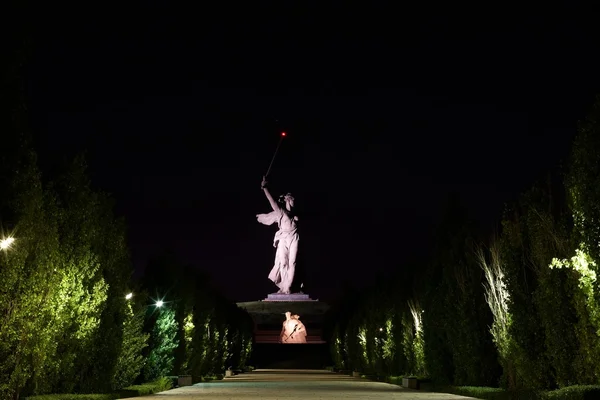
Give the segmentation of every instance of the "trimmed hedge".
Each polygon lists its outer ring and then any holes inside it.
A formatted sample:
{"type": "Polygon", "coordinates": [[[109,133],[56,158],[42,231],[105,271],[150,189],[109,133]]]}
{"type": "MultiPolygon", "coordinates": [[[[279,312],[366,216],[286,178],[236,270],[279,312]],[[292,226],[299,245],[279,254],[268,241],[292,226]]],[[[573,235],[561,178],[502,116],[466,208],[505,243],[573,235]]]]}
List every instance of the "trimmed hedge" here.
{"type": "Polygon", "coordinates": [[[483,387],[470,387],[466,386],[449,388],[445,391],[455,394],[472,397],[485,400],[595,400],[600,399],[600,385],[575,385],[551,391],[536,391],[528,390],[513,392],[497,388],[483,387]]]}
{"type": "MultiPolygon", "coordinates": [[[[443,387],[432,385],[423,391],[428,391],[450,393],[485,400],[596,400],[600,399],[600,385],[575,385],[551,391],[539,391],[529,390],[515,391],[511,392],[500,388],[468,386],[449,386],[443,387]]],[[[402,386],[402,380],[403,376],[387,376],[385,381],[392,384],[402,386]]],[[[419,377],[419,382],[430,383],[429,380],[423,380],[419,377]]]]}
{"type": "Polygon", "coordinates": [[[600,385],[575,385],[552,391],[546,392],[543,400],[585,400],[600,399],[600,385]]]}
{"type": "Polygon", "coordinates": [[[162,377],[155,381],[138,385],[133,385],[123,389],[120,392],[120,397],[124,398],[142,396],[149,395],[160,392],[168,390],[172,388],[172,380],[167,377],[162,377]]]}
{"type": "Polygon", "coordinates": [[[171,389],[173,387],[172,380],[168,377],[164,377],[155,381],[137,385],[130,386],[121,390],[117,393],[101,394],[53,394],[28,397],[27,400],[111,400],[149,395],[171,389]]]}
{"type": "Polygon", "coordinates": [[[528,400],[535,400],[540,399],[534,393],[512,393],[512,397],[510,392],[500,388],[485,387],[467,386],[461,386],[459,387],[452,387],[447,389],[450,393],[487,400],[507,400],[511,399],[528,400]]]}
{"type": "Polygon", "coordinates": [[[119,398],[116,394],[49,394],[47,395],[43,395],[27,397],[27,400],[114,400],[119,398]]]}

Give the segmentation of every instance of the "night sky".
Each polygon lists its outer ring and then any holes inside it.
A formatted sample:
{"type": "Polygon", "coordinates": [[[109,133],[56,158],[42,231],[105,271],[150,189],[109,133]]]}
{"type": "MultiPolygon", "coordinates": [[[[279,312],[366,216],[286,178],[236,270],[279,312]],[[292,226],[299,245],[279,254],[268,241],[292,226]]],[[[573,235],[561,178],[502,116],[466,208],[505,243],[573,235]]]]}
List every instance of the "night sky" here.
{"type": "Polygon", "coordinates": [[[108,2],[73,19],[65,16],[37,27],[27,81],[33,130],[43,169],[47,171],[86,148],[93,185],[114,195],[118,214],[126,217],[133,264],[140,275],[149,257],[165,248],[173,248],[184,261],[210,272],[216,285],[233,301],[261,300],[276,289],[266,277],[273,263],[272,237],[277,229],[256,223],[255,214],[270,211],[259,185],[283,131],[288,133],[276,158],[269,181],[274,194],[290,191],[295,196],[301,224],[300,253],[305,285],[311,297],[330,301],[340,294],[344,282],[360,287],[373,283],[376,276],[417,269],[430,255],[432,234],[448,196],[454,192],[484,230],[496,228],[504,205],[565,159],[579,119],[584,116],[600,86],[592,21],[585,10],[498,10],[453,8],[353,10],[340,3],[333,9],[267,5],[243,9],[231,2],[223,10],[186,8],[166,2],[152,1],[113,8],[108,2]]]}

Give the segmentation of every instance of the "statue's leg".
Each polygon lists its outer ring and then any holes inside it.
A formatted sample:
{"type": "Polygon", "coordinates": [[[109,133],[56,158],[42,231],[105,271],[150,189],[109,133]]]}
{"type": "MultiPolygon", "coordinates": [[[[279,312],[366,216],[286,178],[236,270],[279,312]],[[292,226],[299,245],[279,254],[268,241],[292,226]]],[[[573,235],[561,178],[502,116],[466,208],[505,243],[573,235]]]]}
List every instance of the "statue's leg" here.
{"type": "Polygon", "coordinates": [[[277,247],[275,258],[275,264],[270,274],[269,275],[269,279],[272,280],[279,289],[278,293],[282,293],[284,290],[284,270],[285,270],[284,266],[287,259],[287,252],[284,243],[280,240],[277,247]]]}
{"type": "Polygon", "coordinates": [[[285,240],[284,245],[286,250],[285,255],[285,259],[284,264],[282,264],[286,266],[282,269],[281,279],[281,283],[282,287],[284,293],[290,293],[290,289],[294,280],[294,274],[296,270],[296,255],[298,252],[298,239],[294,237],[285,240]]]}
{"type": "Polygon", "coordinates": [[[280,284],[281,292],[289,295],[290,291],[291,282],[293,278],[293,270],[290,276],[289,261],[289,254],[290,246],[289,239],[286,238],[285,240],[281,240],[280,245],[282,249],[281,256],[281,286],[280,284]]]}
{"type": "Polygon", "coordinates": [[[295,274],[297,253],[298,249],[299,241],[297,237],[293,237],[289,244],[288,258],[287,263],[288,265],[286,279],[287,283],[287,287],[289,291],[289,289],[293,283],[294,278],[295,274]]]}

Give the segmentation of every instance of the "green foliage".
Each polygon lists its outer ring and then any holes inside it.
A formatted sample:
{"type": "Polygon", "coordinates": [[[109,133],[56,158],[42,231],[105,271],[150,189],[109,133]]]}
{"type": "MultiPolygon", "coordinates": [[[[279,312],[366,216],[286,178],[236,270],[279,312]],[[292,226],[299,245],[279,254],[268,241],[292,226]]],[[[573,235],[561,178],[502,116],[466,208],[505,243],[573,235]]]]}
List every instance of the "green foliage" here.
{"type": "Polygon", "coordinates": [[[24,394],[56,392],[107,392],[112,389],[111,382],[122,343],[123,321],[127,313],[123,295],[131,270],[125,245],[123,226],[111,216],[111,203],[107,197],[92,191],[85,176],[85,165],[80,159],[66,172],[44,189],[35,168],[35,154],[31,153],[24,159],[22,171],[13,177],[12,186],[13,199],[6,205],[15,220],[16,245],[2,259],[2,277],[0,299],[8,307],[3,314],[6,318],[0,326],[0,354],[7,354],[0,362],[0,373],[3,377],[0,391],[5,399],[24,394]]]}
{"type": "Polygon", "coordinates": [[[445,387],[442,391],[459,395],[488,400],[565,400],[590,400],[597,399],[600,394],[600,386],[596,385],[575,385],[565,387],[560,389],[549,391],[524,390],[510,391],[498,388],[488,387],[470,387],[466,386],[452,387],[445,387]]]}
{"type": "MultiPolygon", "coordinates": [[[[124,298],[131,289],[132,268],[126,243],[124,222],[113,215],[113,202],[110,197],[93,189],[87,176],[84,158],[79,156],[66,168],[57,168],[54,174],[42,177],[27,132],[27,119],[21,70],[27,48],[16,42],[6,48],[9,69],[0,78],[0,127],[4,135],[0,152],[0,213],[3,235],[14,235],[15,242],[12,248],[0,252],[0,399],[16,399],[44,393],[107,393],[135,382],[145,362],[143,351],[148,340],[143,313],[124,298]]],[[[167,339],[150,354],[150,360],[156,374],[165,369],[180,372],[188,369],[187,361],[206,351],[202,364],[207,372],[222,372],[226,363],[243,368],[251,352],[252,340],[252,322],[247,314],[238,310],[209,290],[196,297],[195,289],[209,287],[204,276],[201,281],[187,280],[182,272],[166,274],[160,269],[153,275],[154,283],[145,286],[154,289],[170,289],[165,284],[175,286],[180,297],[175,305],[175,340],[161,320],[157,329],[167,339]],[[184,320],[198,306],[201,316],[211,323],[207,347],[190,345],[202,334],[201,329],[183,332],[184,320]]]]}
{"type": "Polygon", "coordinates": [[[509,331],[511,339],[509,351],[511,364],[505,368],[505,378],[510,389],[525,387],[537,389],[549,386],[550,370],[544,344],[546,339],[541,318],[534,300],[534,293],[537,288],[538,279],[536,273],[537,265],[531,263],[531,248],[527,227],[527,219],[520,215],[532,205],[524,201],[520,209],[508,211],[503,223],[503,230],[501,238],[501,257],[506,269],[506,286],[510,294],[508,303],[511,320],[509,331]]]}
{"type": "Polygon", "coordinates": [[[401,351],[403,356],[406,361],[404,366],[405,368],[400,372],[411,375],[416,371],[418,364],[414,346],[416,336],[412,318],[407,311],[401,313],[401,321],[400,319],[401,327],[401,351]]]}
{"type": "Polygon", "coordinates": [[[342,312],[350,319],[340,319],[331,330],[333,338],[330,349],[337,369],[359,371],[380,376],[403,373],[407,370],[414,371],[423,371],[424,367],[421,334],[416,334],[416,328],[413,321],[410,317],[404,319],[406,326],[402,325],[402,315],[409,315],[406,301],[403,308],[389,306],[389,298],[396,296],[389,294],[395,289],[391,287],[374,292],[366,299],[361,308],[349,303],[349,308],[342,312]]]}
{"type": "Polygon", "coordinates": [[[509,328],[512,320],[509,312],[508,303],[510,296],[505,283],[505,267],[500,256],[500,249],[497,241],[494,241],[489,249],[489,256],[482,248],[478,248],[475,253],[478,262],[484,272],[485,280],[485,299],[492,313],[493,318],[493,322],[490,328],[491,333],[498,352],[500,363],[506,369],[510,361],[509,354],[510,343],[509,328]]]}
{"type": "Polygon", "coordinates": [[[451,387],[448,391],[454,394],[488,400],[506,400],[510,399],[510,394],[504,390],[499,388],[486,387],[468,386],[460,386],[456,387],[451,387]]]}
{"type": "Polygon", "coordinates": [[[388,383],[401,386],[403,377],[401,376],[390,376],[386,379],[388,383]]]}
{"type": "Polygon", "coordinates": [[[51,394],[47,395],[40,395],[28,397],[27,396],[26,400],[112,400],[120,398],[115,394],[51,394]]]}
{"type": "Polygon", "coordinates": [[[128,310],[125,321],[123,323],[123,339],[121,349],[116,366],[112,385],[114,389],[119,389],[133,384],[136,379],[140,374],[146,362],[142,354],[143,350],[148,346],[149,335],[143,332],[144,320],[144,312],[140,309],[134,312],[132,305],[128,303],[128,310]]]}
{"type": "Polygon", "coordinates": [[[10,184],[11,196],[3,199],[3,209],[15,219],[14,230],[19,235],[13,248],[1,253],[0,261],[0,350],[0,398],[7,399],[18,397],[26,383],[32,377],[36,370],[54,361],[47,357],[52,354],[56,332],[46,328],[53,322],[53,311],[52,307],[60,280],[54,270],[58,257],[58,227],[49,215],[52,199],[45,195],[35,164],[35,154],[26,151],[10,184]]]}
{"type": "Polygon", "coordinates": [[[551,186],[538,185],[522,196],[520,203],[514,207],[505,219],[502,239],[503,259],[507,270],[506,281],[511,297],[509,307],[512,319],[509,331],[511,337],[510,356],[512,371],[505,366],[505,373],[510,377],[508,386],[513,389],[524,387],[537,389],[558,387],[581,383],[583,379],[581,349],[583,332],[587,332],[589,324],[586,320],[585,303],[581,303],[582,295],[577,275],[565,268],[569,262],[563,258],[572,251],[572,242],[568,234],[566,219],[556,204],[551,186]]]}
{"type": "Polygon", "coordinates": [[[168,390],[172,388],[172,383],[170,379],[166,377],[162,377],[153,381],[137,385],[133,385],[125,388],[120,391],[120,398],[134,397],[141,396],[145,396],[157,393],[168,390]]]}
{"type": "MultiPolygon", "coordinates": [[[[150,261],[143,280],[146,290],[160,298],[166,294],[167,305],[172,312],[173,330],[161,344],[160,359],[170,361],[169,373],[178,374],[191,374],[196,382],[204,377],[223,374],[226,368],[244,369],[252,349],[253,322],[247,313],[220,296],[211,286],[207,276],[196,269],[182,264],[172,252],[166,252],[150,261]]],[[[157,329],[160,320],[154,315],[146,321],[146,331],[153,332],[149,349],[145,375],[146,379],[162,375],[158,371],[152,372],[151,362],[157,358],[155,350],[158,342],[157,329]]],[[[168,373],[162,368],[163,375],[168,373]]]]}
{"type": "Polygon", "coordinates": [[[600,385],[575,385],[544,393],[543,400],[591,400],[600,398],[600,385]]]}
{"type": "Polygon", "coordinates": [[[579,125],[578,134],[573,144],[566,181],[575,228],[574,232],[578,243],[583,243],[583,251],[591,256],[592,260],[600,260],[600,248],[597,243],[600,236],[600,155],[597,150],[600,146],[600,96],[593,106],[587,118],[579,125]]]}
{"type": "MultiPolygon", "coordinates": [[[[546,182],[535,185],[507,208],[502,220],[502,232],[487,252],[477,248],[477,230],[455,201],[450,203],[440,227],[432,258],[419,261],[415,295],[395,296],[380,283],[360,300],[363,304],[342,315],[332,331],[332,355],[337,367],[379,374],[418,373],[425,370],[435,385],[491,385],[496,384],[502,370],[501,385],[510,388],[508,392],[476,386],[461,386],[460,393],[485,398],[590,398],[597,395],[594,388],[579,389],[578,384],[597,384],[600,378],[600,284],[597,278],[600,270],[600,96],[586,121],[580,125],[563,185],[551,176],[546,182]],[[406,300],[419,299],[425,311],[421,314],[415,306],[406,307],[406,300]],[[543,390],[565,388],[549,392],[543,390]]],[[[397,278],[389,284],[396,287],[407,280],[397,278]]]]}
{"type": "Polygon", "coordinates": [[[54,394],[31,396],[26,398],[26,400],[110,400],[150,395],[171,389],[173,385],[170,379],[166,377],[162,377],[154,381],[141,384],[128,386],[115,393],[97,394],[54,394]]]}
{"type": "Polygon", "coordinates": [[[183,325],[183,346],[186,352],[184,359],[181,366],[181,370],[186,374],[189,374],[190,370],[189,365],[191,355],[194,351],[193,344],[193,338],[195,330],[194,320],[192,311],[184,318],[183,325]]]}
{"type": "Polygon", "coordinates": [[[576,335],[579,342],[579,346],[573,367],[579,377],[578,383],[587,384],[596,384],[600,375],[600,369],[597,360],[600,355],[600,283],[596,278],[599,272],[600,248],[598,244],[600,237],[600,187],[600,158],[596,149],[600,142],[600,96],[585,121],[580,124],[577,136],[573,144],[568,171],[566,178],[566,183],[573,222],[572,241],[577,244],[577,249],[567,257],[562,256],[553,261],[552,266],[557,268],[564,267],[576,271],[579,289],[573,297],[573,303],[577,313],[576,335]]]}
{"type": "Polygon", "coordinates": [[[152,381],[162,376],[170,375],[173,369],[174,363],[174,351],[178,345],[177,336],[178,326],[175,317],[175,311],[165,307],[163,308],[157,308],[154,312],[158,314],[157,318],[152,331],[149,344],[150,348],[144,368],[144,379],[147,381],[152,381]]]}
{"type": "MultiPolygon", "coordinates": [[[[412,343],[410,343],[411,361],[409,371],[411,375],[417,375],[421,376],[426,374],[426,368],[424,350],[425,350],[423,330],[423,323],[422,321],[423,311],[417,302],[409,301],[409,308],[412,319],[412,325],[410,328],[412,331],[412,343]]],[[[406,350],[405,354],[408,359],[408,357],[406,350]]],[[[409,329],[407,324],[405,329],[409,329]]]]}
{"type": "Polygon", "coordinates": [[[485,293],[483,285],[485,278],[475,256],[475,240],[473,236],[474,228],[468,216],[457,201],[449,201],[445,216],[439,228],[436,249],[425,273],[422,278],[425,282],[421,291],[423,314],[424,353],[429,375],[432,379],[440,384],[479,385],[488,385],[496,383],[500,374],[496,349],[488,327],[493,323],[493,316],[485,300],[485,293]]]}

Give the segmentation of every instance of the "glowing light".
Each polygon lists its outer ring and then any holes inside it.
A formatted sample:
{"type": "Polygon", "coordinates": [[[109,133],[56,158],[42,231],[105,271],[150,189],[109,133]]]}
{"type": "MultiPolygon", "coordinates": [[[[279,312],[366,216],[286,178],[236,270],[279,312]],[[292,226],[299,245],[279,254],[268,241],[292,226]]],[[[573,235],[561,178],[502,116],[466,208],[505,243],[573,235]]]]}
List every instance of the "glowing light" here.
{"type": "Polygon", "coordinates": [[[379,331],[383,331],[383,328],[379,328],[379,331]]]}
{"type": "Polygon", "coordinates": [[[0,240],[0,249],[2,250],[6,250],[10,248],[14,242],[15,239],[11,237],[10,237],[0,240]]]}
{"type": "Polygon", "coordinates": [[[156,307],[162,307],[164,303],[162,300],[158,300],[156,303],[156,307]]]}
{"type": "Polygon", "coordinates": [[[286,135],[286,132],[282,132],[281,135],[283,137],[287,136],[286,135]]]}
{"type": "Polygon", "coordinates": [[[128,300],[131,299],[133,295],[133,293],[129,293],[124,297],[128,300]]]}

